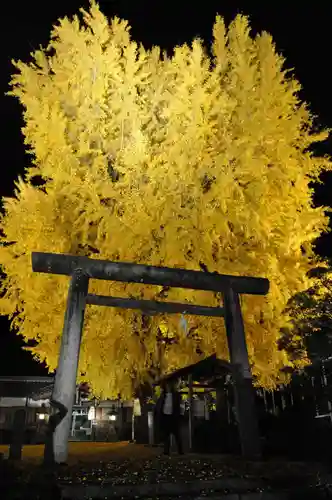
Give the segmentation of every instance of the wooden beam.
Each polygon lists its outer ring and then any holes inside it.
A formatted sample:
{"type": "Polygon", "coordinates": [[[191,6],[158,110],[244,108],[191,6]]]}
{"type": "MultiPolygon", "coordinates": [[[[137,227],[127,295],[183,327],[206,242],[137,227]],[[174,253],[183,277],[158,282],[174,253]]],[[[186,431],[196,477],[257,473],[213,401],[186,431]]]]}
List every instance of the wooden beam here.
{"type": "Polygon", "coordinates": [[[221,307],[211,307],[188,304],[184,304],[171,302],[164,302],[145,300],[139,300],[116,297],[108,296],[104,296],[89,294],[87,297],[87,304],[100,306],[104,306],[131,309],[138,309],[148,314],[164,313],[175,314],[179,313],[191,315],[196,315],[214,317],[224,317],[224,309],[221,307]]]}
{"type": "MultiPolygon", "coordinates": [[[[215,390],[215,388],[213,388],[208,385],[197,385],[193,386],[193,394],[203,394],[206,392],[214,392],[215,390]],[[195,392],[195,389],[207,389],[203,392],[204,391],[199,391],[195,392]]],[[[179,390],[179,393],[184,394],[189,394],[189,389],[183,389],[179,390]]]]}
{"type": "Polygon", "coordinates": [[[189,408],[188,429],[189,447],[189,451],[192,452],[193,450],[193,437],[194,431],[193,424],[194,426],[193,409],[193,379],[191,373],[188,378],[188,394],[189,408]]]}
{"type": "Polygon", "coordinates": [[[70,276],[75,269],[82,269],[87,274],[89,278],[96,279],[119,281],[123,282],[148,284],[192,289],[196,289],[219,292],[232,288],[236,293],[245,294],[266,295],[269,290],[269,280],[264,278],[234,276],[173,268],[149,266],[139,264],[115,262],[91,259],[79,256],[34,252],[32,254],[32,265],[33,271],[54,274],[66,275],[70,276]]]}
{"type": "Polygon", "coordinates": [[[225,319],[227,338],[231,364],[233,365],[233,370],[232,374],[234,382],[234,389],[236,413],[242,451],[242,454],[245,458],[254,459],[261,457],[261,448],[257,417],[255,405],[255,397],[248,354],[244,327],[238,293],[229,288],[224,294],[225,319]]]}

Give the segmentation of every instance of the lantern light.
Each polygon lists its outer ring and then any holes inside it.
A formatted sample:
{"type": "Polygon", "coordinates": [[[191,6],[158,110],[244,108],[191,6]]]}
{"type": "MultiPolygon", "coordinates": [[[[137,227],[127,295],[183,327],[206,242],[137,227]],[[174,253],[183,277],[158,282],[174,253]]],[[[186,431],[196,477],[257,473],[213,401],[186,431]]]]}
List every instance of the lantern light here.
{"type": "Polygon", "coordinates": [[[88,420],[94,420],[96,417],[96,413],[95,408],[96,407],[92,406],[89,408],[88,415],[88,420]]]}

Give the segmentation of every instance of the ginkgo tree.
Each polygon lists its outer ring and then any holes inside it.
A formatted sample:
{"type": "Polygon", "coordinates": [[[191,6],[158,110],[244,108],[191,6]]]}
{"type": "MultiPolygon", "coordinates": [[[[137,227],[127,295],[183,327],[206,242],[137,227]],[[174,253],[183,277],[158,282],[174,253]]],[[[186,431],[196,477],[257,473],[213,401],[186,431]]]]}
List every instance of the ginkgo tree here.
{"type": "MultiPolygon", "coordinates": [[[[291,322],[284,308],[292,295],[308,288],[313,280],[306,275],[316,261],[311,244],[328,227],[324,207],[313,207],[311,182],[317,180],[322,170],[331,168],[329,162],[310,153],[310,145],[327,137],[325,132],[314,133],[311,114],[298,95],[300,85],[284,68],[284,59],[277,53],[270,35],[265,32],[252,38],[247,18],[238,15],[227,29],[219,16],[214,24],[211,56],[199,40],[174,48],[173,54],[165,54],[157,47],[148,50],[131,39],[128,24],[116,18],[109,21],[93,1],[89,11],[70,20],[64,17],[52,30],[49,46],[32,53],[32,63],[16,62],[10,92],[23,106],[25,143],[33,162],[17,183],[15,196],[4,200],[5,212],[1,220],[2,240],[0,259],[6,277],[0,302],[1,314],[12,317],[12,325],[28,340],[38,341],[32,349],[35,358],[46,361],[51,370],[56,369],[69,278],[31,272],[31,251],[39,251],[91,256],[100,259],[214,271],[226,274],[268,277],[272,287],[267,297],[243,296],[242,301],[249,355],[257,382],[269,388],[282,379],[281,368],[306,363],[305,351],[297,361],[277,347],[281,329],[291,322]]],[[[87,306],[79,371],[98,394],[130,396],[135,384],[149,380],[163,353],[163,371],[170,371],[212,353],[228,358],[223,321],[215,317],[143,316],[140,312],[87,306]]],[[[96,294],[218,305],[220,297],[211,293],[98,281],[91,281],[90,292],[96,294]]]]}

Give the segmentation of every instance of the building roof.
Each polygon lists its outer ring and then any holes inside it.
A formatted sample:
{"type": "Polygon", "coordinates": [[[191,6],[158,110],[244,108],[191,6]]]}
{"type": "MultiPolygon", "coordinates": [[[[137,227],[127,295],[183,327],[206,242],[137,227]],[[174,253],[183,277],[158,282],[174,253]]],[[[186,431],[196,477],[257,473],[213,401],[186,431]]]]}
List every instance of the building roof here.
{"type": "Polygon", "coordinates": [[[205,382],[209,384],[214,384],[219,379],[223,379],[228,374],[232,372],[232,366],[230,362],[218,358],[216,354],[214,354],[196,363],[175,371],[161,378],[156,385],[158,385],[163,382],[170,381],[175,381],[181,379],[187,380],[190,374],[195,382],[205,382]]]}
{"type": "Polygon", "coordinates": [[[53,387],[54,379],[53,377],[14,376],[5,376],[0,378],[0,397],[25,398],[35,398],[39,399],[48,398],[51,393],[53,387]]]}

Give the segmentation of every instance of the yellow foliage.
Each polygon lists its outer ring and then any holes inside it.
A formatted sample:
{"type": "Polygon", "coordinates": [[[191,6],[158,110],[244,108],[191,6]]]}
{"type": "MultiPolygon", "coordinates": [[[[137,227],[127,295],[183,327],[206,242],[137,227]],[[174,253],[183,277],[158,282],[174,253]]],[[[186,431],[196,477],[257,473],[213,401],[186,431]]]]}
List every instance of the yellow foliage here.
{"type": "MultiPolygon", "coordinates": [[[[24,109],[24,138],[33,158],[33,166],[27,169],[25,181],[19,179],[15,198],[5,199],[5,214],[0,222],[3,233],[0,260],[7,277],[3,284],[4,294],[0,301],[1,314],[14,315],[13,324],[26,339],[38,339],[39,345],[31,350],[52,369],[56,367],[69,278],[33,273],[31,267],[31,251],[39,251],[88,255],[96,258],[195,269],[203,262],[209,270],[227,274],[267,277],[272,283],[268,297],[243,296],[242,300],[249,353],[255,375],[264,386],[272,387],[279,378],[281,368],[292,363],[286,353],[276,348],[281,329],[290,320],[283,312],[290,297],[311,285],[306,273],[312,266],[311,242],[328,226],[323,207],[314,208],[309,182],[330,166],[325,159],[313,157],[307,147],[326,136],[313,134],[310,114],[297,95],[299,84],[283,70],[283,62],[267,32],[252,39],[247,18],[238,15],[227,30],[222,19],[217,17],[214,28],[213,59],[207,55],[200,41],[174,48],[173,56],[162,56],[159,47],[146,50],[131,40],[127,23],[116,18],[109,22],[92,1],[89,13],[83,11],[83,25],[77,16],[72,20],[62,19],[53,30],[49,47],[35,52],[32,63],[16,62],[11,94],[18,98],[24,109]],[[32,185],[33,176],[41,176],[46,183],[42,188],[32,185]]],[[[180,327],[180,315],[152,316],[147,326],[138,312],[87,306],[79,369],[91,383],[95,392],[106,396],[131,395],[133,383],[147,379],[149,368],[159,362],[156,337],[161,323],[164,334],[176,340],[165,348],[164,361],[167,371],[197,361],[196,345],[207,355],[216,352],[222,357],[228,358],[223,322],[215,318],[187,317],[190,332],[195,326],[198,337],[194,340],[180,327]]],[[[96,281],[90,283],[90,293],[157,299],[161,288],[96,281]]],[[[219,298],[210,293],[175,289],[167,292],[167,300],[216,305],[219,298]]]]}

